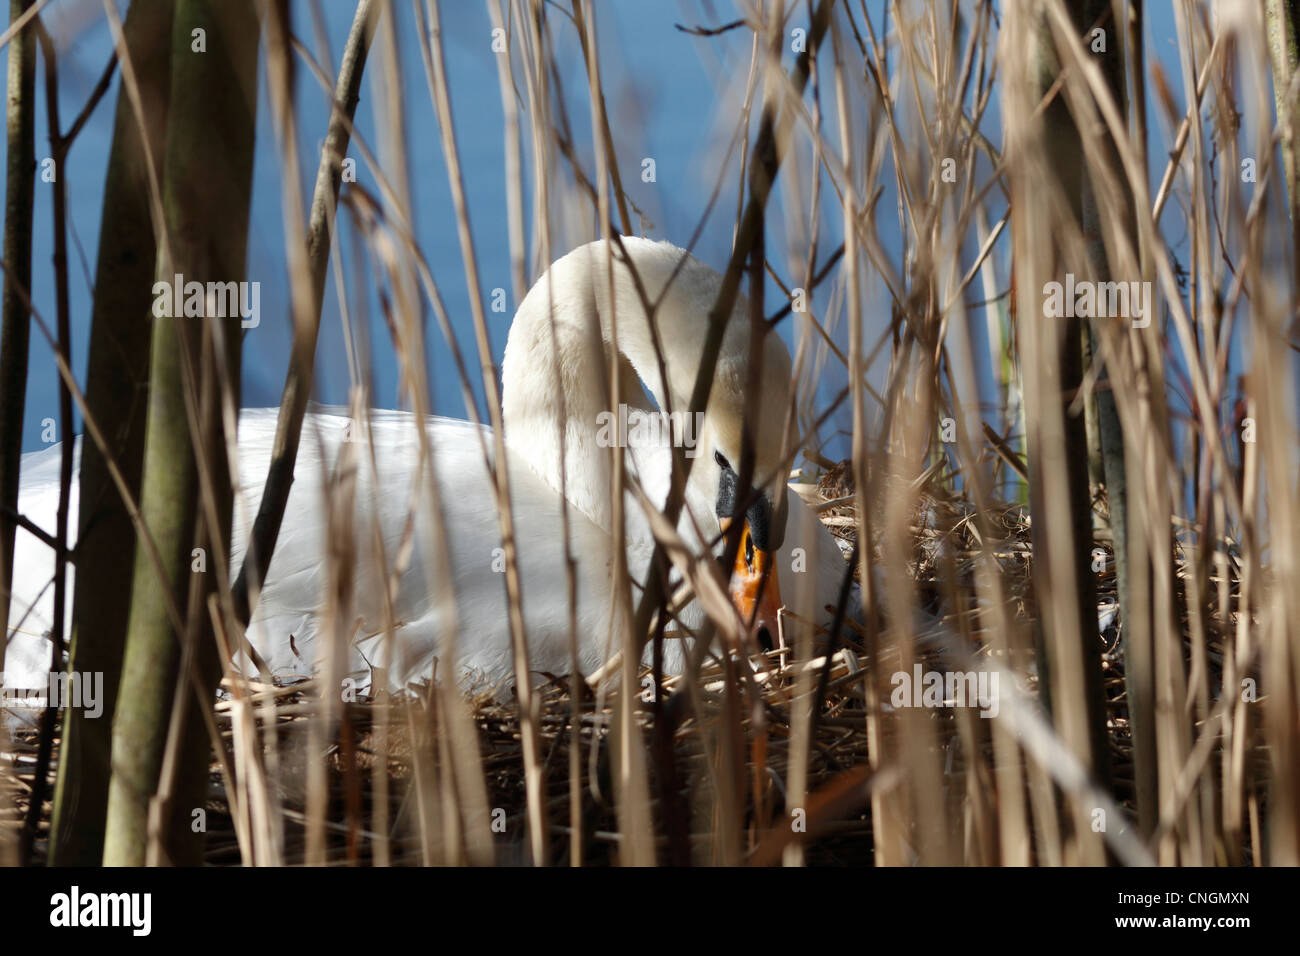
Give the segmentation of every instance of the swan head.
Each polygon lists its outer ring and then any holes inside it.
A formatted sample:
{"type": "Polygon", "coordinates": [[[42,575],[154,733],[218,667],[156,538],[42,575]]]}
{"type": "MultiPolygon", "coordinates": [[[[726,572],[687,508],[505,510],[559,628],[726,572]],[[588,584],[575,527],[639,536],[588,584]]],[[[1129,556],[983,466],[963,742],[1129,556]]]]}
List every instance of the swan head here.
{"type": "Polygon", "coordinates": [[[784,530],[785,515],[783,506],[774,505],[772,497],[764,491],[743,492],[738,473],[727,458],[715,451],[715,460],[720,472],[716,503],[716,515],[725,544],[739,524],[739,539],[735,558],[729,570],[729,593],[732,601],[747,626],[749,637],[758,650],[773,650],[779,641],[778,615],[781,607],[779,580],[775,558],[784,530]]]}
{"type": "Polygon", "coordinates": [[[789,354],[777,335],[767,334],[759,354],[758,389],[749,389],[749,322],[732,321],[722,351],[701,434],[702,448],[691,477],[700,480],[715,502],[714,515],[724,542],[739,536],[734,563],[722,571],[729,576],[729,595],[746,625],[752,650],[772,650],[779,641],[778,614],[782,606],[776,556],[784,541],[788,510],[784,438],[790,409],[791,377],[789,354]],[[751,481],[742,484],[742,457],[748,432],[754,458],[751,481]]]}

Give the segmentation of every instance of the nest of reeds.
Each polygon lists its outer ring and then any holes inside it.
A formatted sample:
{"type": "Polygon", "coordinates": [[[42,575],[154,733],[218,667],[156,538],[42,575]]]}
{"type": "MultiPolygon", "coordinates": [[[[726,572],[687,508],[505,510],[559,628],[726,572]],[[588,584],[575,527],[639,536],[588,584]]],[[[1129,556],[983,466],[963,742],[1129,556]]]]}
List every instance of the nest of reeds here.
{"type": "MultiPolygon", "coordinates": [[[[759,664],[753,684],[738,679],[732,662],[711,658],[702,668],[699,694],[687,716],[673,723],[648,695],[639,714],[639,727],[648,761],[657,858],[662,862],[778,862],[794,843],[808,864],[859,865],[875,862],[870,803],[872,754],[868,715],[889,712],[880,676],[900,666],[898,645],[877,641],[873,662],[870,628],[848,621],[829,660],[823,642],[813,660],[799,663],[777,650],[759,664]],[[799,839],[793,840],[787,783],[793,754],[792,696],[824,683],[806,759],[807,818],[799,839]],[[670,747],[659,725],[672,725],[670,747]]],[[[347,706],[338,739],[330,747],[329,859],[363,864],[374,860],[374,805],[378,767],[384,762],[389,836],[383,854],[390,863],[423,863],[431,849],[417,821],[413,753],[430,748],[437,735],[436,689],[415,700],[371,700],[347,706]]],[[[976,563],[986,548],[996,563],[1008,615],[1029,641],[1036,621],[1030,523],[1025,505],[1005,502],[985,511],[978,525],[997,540],[980,540],[974,503],[932,481],[918,488],[909,522],[911,554],[907,569],[918,605],[948,620],[967,613],[973,654],[987,654],[975,597],[976,563]]],[[[609,768],[613,706],[585,692],[574,701],[568,679],[555,678],[542,685],[539,708],[551,863],[618,863],[621,837],[609,768]]],[[[471,702],[488,799],[496,818],[495,857],[500,864],[529,860],[522,734],[517,707],[485,695],[471,702]]],[[[1097,575],[1098,638],[1102,653],[1112,792],[1127,814],[1134,813],[1133,760],[1113,559],[1097,575]]],[[[989,733],[972,734],[952,706],[924,711],[943,776],[943,801],[953,840],[966,841],[964,804],[983,788],[985,800],[995,801],[987,771],[994,761],[989,733]]],[[[846,461],[823,471],[805,494],[848,555],[858,527],[849,467],[846,461]]],[[[238,849],[231,831],[213,834],[208,849],[213,863],[239,861],[238,849]]],[[[911,649],[913,660],[927,670],[944,668],[944,648],[921,639],[911,649]]],[[[294,860],[302,849],[301,811],[292,812],[285,855],[294,860]]],[[[1207,653],[1215,693],[1221,678],[1222,648],[1212,641],[1207,653]]],[[[1016,664],[1028,675],[1027,688],[1037,694],[1036,669],[1030,654],[1016,664]]],[[[685,693],[680,678],[667,678],[663,691],[685,693]]],[[[1256,753],[1253,772],[1267,773],[1266,759],[1256,753]]],[[[876,723],[886,737],[895,731],[894,721],[876,723]]],[[[1106,540],[1103,520],[1096,540],[1106,540]]]]}
{"type": "MultiPolygon", "coordinates": [[[[648,689],[637,718],[646,755],[657,858],[664,863],[776,863],[794,846],[810,864],[863,865],[874,863],[871,788],[892,785],[870,767],[896,731],[894,721],[869,719],[890,712],[880,676],[900,667],[900,645],[872,639],[890,625],[878,614],[871,625],[848,621],[828,658],[825,633],[812,660],[794,661],[791,652],[772,651],[753,672],[753,681],[739,680],[735,661],[707,659],[691,706],[669,718],[668,695],[686,693],[680,677],[665,678],[659,703],[648,689]],[[792,809],[787,791],[795,740],[791,699],[818,686],[820,706],[808,745],[805,807],[792,809]],[[801,828],[784,825],[802,808],[801,828]],[[870,742],[872,725],[884,739],[870,742]]],[[[253,684],[248,702],[262,715],[273,707],[278,811],[283,819],[283,863],[309,860],[307,771],[324,756],[329,806],[319,809],[327,863],[415,865],[453,858],[429,831],[426,756],[437,751],[440,711],[433,684],[412,698],[380,697],[345,703],[322,755],[313,751],[309,717],[316,708],[313,681],[290,687],[253,684]]],[[[910,522],[912,554],[908,566],[918,604],[950,620],[967,613],[972,654],[986,654],[974,595],[975,565],[986,546],[997,564],[1009,616],[1029,635],[1035,620],[1029,520],[1024,505],[1005,503],[981,516],[983,529],[995,528],[1000,540],[981,542],[970,500],[929,486],[921,490],[910,522]]],[[[613,704],[585,691],[573,700],[569,680],[557,676],[541,685],[539,712],[551,863],[618,864],[622,839],[610,771],[613,704]]],[[[514,702],[483,695],[469,701],[491,813],[495,863],[528,862],[526,791],[520,717],[514,702]]],[[[963,727],[957,709],[948,706],[923,711],[943,777],[942,798],[954,841],[970,843],[965,804],[975,797],[995,801],[987,771],[994,761],[990,734],[963,727]]],[[[1133,761],[1113,565],[1096,580],[1113,794],[1128,814],[1133,812],[1133,761]]],[[[826,470],[805,493],[847,552],[852,549],[857,526],[847,465],[826,470]]],[[[212,865],[235,865],[244,860],[218,762],[210,775],[206,861],[212,865]]],[[[26,812],[38,738],[34,727],[14,736],[19,798],[0,825],[16,828],[26,812]]],[[[909,648],[912,661],[927,670],[944,668],[944,648],[921,637],[909,648]]],[[[228,699],[217,706],[218,723],[233,761],[231,705],[228,699]]],[[[1222,647],[1206,648],[1216,694],[1222,671],[1222,647]]],[[[1025,660],[1028,690],[1037,693],[1033,662],[1025,660]]],[[[37,844],[38,863],[45,849],[46,815],[37,844]]],[[[1267,773],[1264,756],[1255,754],[1254,772],[1267,773]]]]}

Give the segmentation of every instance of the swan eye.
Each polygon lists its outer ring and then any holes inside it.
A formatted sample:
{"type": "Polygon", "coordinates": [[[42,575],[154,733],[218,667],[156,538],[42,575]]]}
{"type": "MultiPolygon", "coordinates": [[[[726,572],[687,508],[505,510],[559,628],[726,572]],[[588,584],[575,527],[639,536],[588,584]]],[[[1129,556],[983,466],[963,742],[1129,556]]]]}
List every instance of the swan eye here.
{"type": "Polygon", "coordinates": [[[754,570],[754,546],[753,539],[749,531],[748,527],[745,527],[743,542],[744,548],[744,556],[747,567],[751,572],[754,570]]]}

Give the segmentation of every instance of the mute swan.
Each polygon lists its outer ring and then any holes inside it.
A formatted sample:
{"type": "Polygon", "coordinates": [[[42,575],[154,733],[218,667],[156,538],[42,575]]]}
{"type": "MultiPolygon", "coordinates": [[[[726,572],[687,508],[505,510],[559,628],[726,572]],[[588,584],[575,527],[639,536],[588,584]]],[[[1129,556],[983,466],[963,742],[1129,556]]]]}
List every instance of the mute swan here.
{"type": "MultiPolygon", "coordinates": [[[[611,642],[610,443],[621,420],[632,426],[657,421],[642,382],[659,408],[686,409],[697,372],[708,314],[721,284],[718,273],[671,244],[627,237],[621,241],[651,302],[668,287],[651,326],[629,269],[615,253],[614,296],[624,409],[611,410],[597,370],[612,340],[605,242],[587,243],[555,262],[526,295],[510,328],[503,364],[503,414],[526,632],[533,671],[560,674],[570,671],[569,617],[563,548],[557,367],[564,391],[564,463],[572,548],[577,561],[577,644],[581,669],[588,674],[606,662],[611,642]],[[655,331],[663,347],[667,381],[660,379],[653,341],[655,331]]],[[[293,488],[273,559],[247,636],[275,675],[311,674],[331,630],[322,613],[329,555],[324,485],[346,442],[367,432],[370,444],[358,443],[353,531],[357,549],[352,639],[343,671],[365,687],[373,666],[384,665],[391,688],[431,677],[449,623],[431,593],[430,514],[416,486],[419,443],[412,414],[381,410],[356,428],[345,412],[312,411],[304,426],[293,488]],[[414,503],[414,545],[391,598],[396,640],[385,640],[382,572],[372,545],[378,533],[389,569],[395,565],[414,503]]],[[[826,620],[844,571],[844,559],[833,538],[796,495],[787,493],[779,453],[790,387],[789,353],[775,334],[764,337],[761,395],[745,396],[750,320],[742,300],[727,326],[710,401],[699,427],[682,422],[695,459],[678,532],[698,555],[718,536],[742,492],[737,487],[743,417],[749,406],[756,431],[756,488],[763,492],[747,513],[731,596],[759,629],[774,629],[778,601],[805,619],[826,620]],[[772,575],[761,590],[756,585],[769,565],[772,575]]],[[[493,687],[514,679],[495,500],[483,448],[491,449],[490,433],[467,422],[433,417],[424,425],[432,447],[449,551],[461,683],[493,687]]],[[[44,687],[49,657],[52,552],[20,528],[10,627],[32,609],[9,645],[4,682],[9,687],[44,687]]],[[[277,410],[245,409],[239,415],[240,487],[235,506],[232,567],[238,569],[271,455],[277,410]]],[[[58,446],[24,456],[19,510],[39,525],[52,528],[58,495],[58,446]]],[[[634,428],[627,437],[629,469],[656,505],[667,496],[671,452],[663,429],[634,428]]],[[[629,494],[626,515],[628,568],[635,581],[643,581],[655,542],[641,507],[629,494]]],[[[690,628],[705,618],[696,601],[678,613],[690,628]]],[[[681,668],[681,644],[666,641],[666,667],[681,668]]]]}

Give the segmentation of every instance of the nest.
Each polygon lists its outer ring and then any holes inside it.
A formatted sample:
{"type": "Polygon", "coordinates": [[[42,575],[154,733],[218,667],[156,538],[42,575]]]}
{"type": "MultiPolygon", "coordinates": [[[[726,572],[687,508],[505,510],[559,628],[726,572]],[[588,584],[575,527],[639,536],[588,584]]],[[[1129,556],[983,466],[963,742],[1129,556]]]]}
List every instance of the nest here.
{"type": "MultiPolygon", "coordinates": [[[[881,639],[890,625],[884,613],[845,627],[832,649],[821,640],[814,659],[796,665],[787,652],[772,651],[747,680],[737,680],[736,662],[709,658],[688,708],[668,707],[681,679],[665,678],[662,699],[647,690],[635,716],[645,755],[656,859],[665,863],[776,863],[795,845],[810,864],[869,865],[875,860],[869,798],[873,787],[867,718],[887,710],[888,675],[902,665],[900,644],[881,639]],[[825,684],[807,755],[806,825],[797,841],[791,838],[790,765],[797,739],[791,705],[796,693],[825,684]]],[[[282,862],[412,865],[465,858],[430,835],[439,751],[442,709],[432,684],[411,699],[382,697],[343,704],[325,749],[325,806],[317,802],[317,856],[308,851],[309,789],[313,688],[311,681],[297,687],[252,686],[258,722],[274,708],[277,811],[283,821],[282,862]]],[[[988,550],[995,560],[1006,614],[1029,648],[1036,613],[1031,578],[1030,524],[1024,506],[1004,503],[980,516],[968,499],[928,486],[920,489],[909,517],[907,571],[914,586],[913,602],[953,624],[976,657],[991,652],[981,639],[992,609],[976,600],[977,564],[988,550]]],[[[623,849],[610,769],[614,703],[596,699],[585,685],[575,701],[567,677],[541,684],[538,713],[550,862],[616,865],[623,849]],[[574,798],[581,806],[579,831],[572,827],[574,798]]],[[[492,858],[496,863],[527,863],[530,858],[521,725],[515,701],[481,696],[468,701],[491,818],[492,858]]],[[[1133,814],[1133,760],[1112,562],[1107,554],[1106,569],[1096,579],[1113,795],[1133,814]]],[[[962,844],[963,801],[988,780],[966,780],[972,765],[992,766],[991,734],[964,729],[954,707],[923,711],[943,775],[950,838],[962,844]]],[[[801,489],[846,551],[852,551],[857,525],[851,476],[843,463],[801,489]]],[[[211,865],[239,865],[242,852],[217,762],[210,774],[206,860],[211,865]]],[[[33,729],[16,734],[18,801],[0,825],[15,828],[30,794],[37,734],[33,729]]],[[[942,649],[920,640],[907,651],[924,669],[944,669],[942,649]]],[[[227,700],[216,709],[229,760],[233,762],[231,703],[227,700]]],[[[1217,692],[1223,649],[1211,645],[1207,654],[1217,692]]],[[[1033,657],[1015,663],[1035,693],[1033,657]]],[[[885,749],[896,721],[878,721],[885,749]]],[[[48,805],[36,851],[40,860],[48,827],[48,805]]]]}

